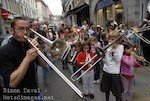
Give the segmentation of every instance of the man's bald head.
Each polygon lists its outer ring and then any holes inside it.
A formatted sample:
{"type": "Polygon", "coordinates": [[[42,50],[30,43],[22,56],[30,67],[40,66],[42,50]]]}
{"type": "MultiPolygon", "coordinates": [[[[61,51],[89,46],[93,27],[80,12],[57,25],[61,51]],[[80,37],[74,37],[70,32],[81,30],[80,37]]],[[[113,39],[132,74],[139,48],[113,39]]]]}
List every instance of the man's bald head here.
{"type": "Polygon", "coordinates": [[[37,21],[33,21],[32,24],[32,29],[36,31],[38,31],[40,28],[40,23],[37,21]]]}

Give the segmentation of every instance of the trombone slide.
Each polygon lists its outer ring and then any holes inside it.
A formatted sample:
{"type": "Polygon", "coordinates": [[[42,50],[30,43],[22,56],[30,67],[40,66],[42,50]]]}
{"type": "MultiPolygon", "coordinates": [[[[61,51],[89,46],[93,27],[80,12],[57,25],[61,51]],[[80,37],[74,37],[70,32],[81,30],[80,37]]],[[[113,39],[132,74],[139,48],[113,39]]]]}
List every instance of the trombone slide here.
{"type": "Polygon", "coordinates": [[[150,44],[150,40],[147,39],[141,35],[138,34],[141,33],[145,31],[150,30],[150,26],[145,26],[147,27],[137,29],[132,27],[131,28],[132,31],[133,29],[132,33],[135,33],[135,37],[136,36],[143,41],[148,44],[150,44]]]}
{"type": "Polygon", "coordinates": [[[84,75],[85,75],[86,71],[87,73],[92,67],[93,69],[93,65],[94,67],[98,62],[102,60],[102,58],[100,58],[96,61],[85,71],[77,78],[75,79],[78,80],[84,75]]]}
{"type": "Polygon", "coordinates": [[[150,41],[141,35],[135,34],[135,36],[136,36],[143,41],[148,44],[150,44],[150,41]]]}
{"type": "Polygon", "coordinates": [[[41,56],[49,66],[51,66],[52,69],[65,81],[77,94],[82,98],[83,98],[83,94],[82,93],[70,80],[66,77],[65,76],[62,72],[60,72],[54,64],[41,52],[31,41],[32,40],[30,40],[25,36],[24,35],[25,40],[26,38],[27,40],[37,51],[40,57],[41,56]]]}
{"type": "Polygon", "coordinates": [[[75,51],[73,56],[70,61],[70,63],[74,63],[73,62],[77,54],[77,51],[75,51]]]}
{"type": "MultiPolygon", "coordinates": [[[[75,81],[80,79],[82,77],[75,79],[74,80],[74,76],[82,70],[82,68],[89,64],[91,61],[86,62],[82,67],[81,67],[73,74],[71,76],[72,81],[75,81]]],[[[93,56],[90,60],[93,60],[97,55],[97,54],[93,56]]]]}
{"type": "Polygon", "coordinates": [[[29,29],[42,39],[42,41],[44,41],[47,45],[51,46],[53,43],[53,42],[41,35],[32,29],[31,28],[29,29]]]}
{"type": "Polygon", "coordinates": [[[67,46],[62,55],[61,54],[61,59],[64,60],[65,60],[71,49],[71,46],[67,43],[66,42],[67,46]]]}
{"type": "MultiPolygon", "coordinates": [[[[102,58],[100,58],[95,62],[82,74],[78,77],[79,78],[74,79],[75,75],[77,75],[77,73],[79,73],[82,69],[83,68],[91,62],[91,60],[93,60],[96,56],[97,58],[98,54],[94,55],[90,60],[90,61],[87,62],[81,67],[73,74],[71,76],[72,81],[75,81],[80,79],[86,72],[92,68],[93,68],[94,65],[98,62],[102,60],[102,58]]],[[[114,44],[114,43],[124,36],[127,32],[125,32],[122,34],[114,40],[109,44],[103,48],[98,50],[102,53],[99,54],[103,53],[104,55],[104,51],[114,44]]]]}

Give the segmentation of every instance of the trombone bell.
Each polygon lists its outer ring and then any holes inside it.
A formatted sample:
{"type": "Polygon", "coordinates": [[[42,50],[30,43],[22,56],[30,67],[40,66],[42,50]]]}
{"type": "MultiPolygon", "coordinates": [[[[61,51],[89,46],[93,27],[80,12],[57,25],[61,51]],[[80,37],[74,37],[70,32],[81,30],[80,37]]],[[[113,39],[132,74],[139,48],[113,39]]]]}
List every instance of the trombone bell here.
{"type": "Polygon", "coordinates": [[[45,37],[41,35],[32,29],[30,27],[30,30],[36,34],[41,40],[49,46],[51,47],[50,52],[51,56],[55,59],[62,59],[63,58],[64,60],[67,55],[70,49],[69,48],[66,42],[64,41],[66,40],[61,39],[57,39],[53,42],[48,39],[45,37]],[[64,56],[65,54],[65,58],[64,56]]]}
{"type": "Polygon", "coordinates": [[[53,58],[57,59],[61,59],[61,58],[65,51],[67,47],[67,45],[65,41],[61,39],[58,39],[54,41],[52,45],[50,50],[50,54],[51,54],[53,58]]]}

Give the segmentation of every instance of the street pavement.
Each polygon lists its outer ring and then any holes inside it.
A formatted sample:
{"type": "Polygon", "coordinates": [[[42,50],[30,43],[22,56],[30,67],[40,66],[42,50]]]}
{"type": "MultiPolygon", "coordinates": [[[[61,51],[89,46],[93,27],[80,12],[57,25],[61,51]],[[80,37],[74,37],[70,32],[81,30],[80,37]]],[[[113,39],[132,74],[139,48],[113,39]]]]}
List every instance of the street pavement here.
{"type": "MultiPolygon", "coordinates": [[[[94,96],[95,95],[94,99],[87,98],[86,100],[82,99],[66,84],[51,68],[48,68],[48,73],[47,78],[48,76],[49,85],[45,85],[43,84],[42,75],[42,68],[38,68],[38,82],[39,86],[42,90],[42,94],[44,97],[45,101],[105,101],[105,97],[104,93],[103,93],[99,90],[100,84],[94,84],[95,92],[94,96]]],[[[145,68],[140,68],[136,69],[135,84],[134,88],[133,101],[150,101],[150,67],[143,67],[145,68]]],[[[57,68],[69,79],[70,79],[71,74],[70,69],[66,70],[62,70],[62,65],[61,61],[57,61],[54,63],[57,68]]],[[[77,82],[75,82],[71,81],[82,91],[83,90],[82,88],[82,84],[77,82]]],[[[111,93],[110,100],[111,101],[115,101],[114,95],[113,97],[111,93]]]]}
{"type": "Polygon", "coordinates": [[[150,101],[150,67],[143,67],[145,68],[140,68],[136,69],[135,86],[134,89],[133,99],[134,97],[133,101],[150,101]]]}

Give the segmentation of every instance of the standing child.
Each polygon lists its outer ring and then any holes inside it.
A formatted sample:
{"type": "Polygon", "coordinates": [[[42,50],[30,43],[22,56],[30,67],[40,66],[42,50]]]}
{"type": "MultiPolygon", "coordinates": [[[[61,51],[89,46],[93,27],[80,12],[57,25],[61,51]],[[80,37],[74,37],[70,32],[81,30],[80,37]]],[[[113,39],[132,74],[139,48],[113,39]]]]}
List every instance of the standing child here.
{"type": "MultiPolygon", "coordinates": [[[[132,101],[133,89],[135,77],[134,79],[134,67],[137,67],[134,65],[136,65],[139,63],[136,61],[135,54],[133,51],[133,46],[129,43],[125,42],[127,43],[122,44],[124,45],[124,51],[123,56],[121,62],[121,67],[122,81],[124,89],[124,91],[122,95],[122,101],[132,101]]],[[[137,57],[140,59],[142,59],[142,57],[137,57]]]]}
{"type": "MultiPolygon", "coordinates": [[[[99,43],[98,40],[96,36],[93,36],[89,38],[89,41],[91,45],[91,52],[93,52],[96,56],[96,48],[102,48],[101,43],[100,45],[100,41],[99,43]]],[[[103,63],[100,61],[100,62],[96,63],[94,67],[94,83],[100,83],[100,70],[102,65],[99,65],[103,63]]],[[[101,57],[97,56],[96,59],[97,60],[101,57]]]]}
{"type": "Polygon", "coordinates": [[[73,67],[72,69],[73,65],[72,62],[73,62],[72,58],[73,58],[76,52],[75,51],[75,47],[74,46],[77,41],[76,39],[75,41],[75,32],[74,34],[73,32],[69,34],[68,41],[67,40],[68,43],[71,47],[70,51],[68,55],[68,62],[71,64],[68,64],[68,66],[72,74],[73,74],[73,67]]]}
{"type": "MultiPolygon", "coordinates": [[[[103,68],[103,74],[102,79],[101,86],[100,88],[102,92],[105,92],[106,97],[106,101],[109,101],[110,90],[115,97],[116,97],[116,101],[121,101],[121,95],[123,91],[123,88],[121,80],[120,72],[120,68],[121,60],[123,53],[124,49],[123,45],[119,44],[120,40],[117,41],[111,46],[106,50],[105,57],[105,62],[103,68]]],[[[120,36],[120,33],[115,31],[113,32],[109,35],[109,41],[111,42],[120,36]]]]}
{"type": "MultiPolygon", "coordinates": [[[[94,97],[93,92],[94,94],[94,82],[93,84],[94,76],[94,72],[93,68],[89,70],[86,74],[82,76],[83,88],[84,92],[84,96],[90,96],[91,99],[95,98],[94,97]]],[[[86,41],[82,43],[82,45],[81,52],[78,53],[77,58],[77,64],[81,66],[80,67],[83,65],[93,57],[94,55],[91,51],[90,53],[91,48],[90,43],[86,41]]],[[[83,72],[85,72],[90,66],[92,62],[92,61],[81,70],[81,74],[83,74],[83,72]]]]}
{"type": "MultiPolygon", "coordinates": [[[[79,41],[75,43],[74,46],[74,52],[72,57],[70,61],[72,63],[73,67],[73,71],[74,73],[79,69],[77,63],[76,59],[77,61],[77,54],[80,52],[81,48],[81,43],[79,41]]],[[[79,76],[81,74],[80,72],[79,76]]]]}

